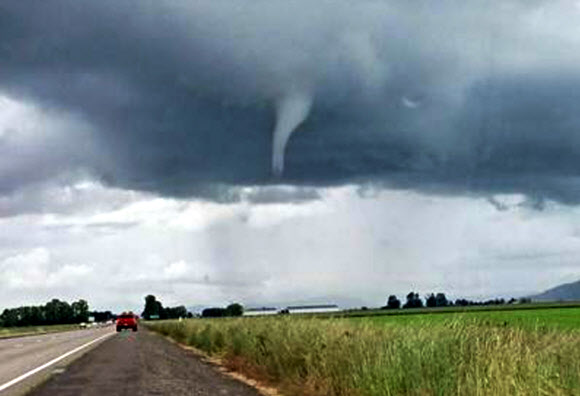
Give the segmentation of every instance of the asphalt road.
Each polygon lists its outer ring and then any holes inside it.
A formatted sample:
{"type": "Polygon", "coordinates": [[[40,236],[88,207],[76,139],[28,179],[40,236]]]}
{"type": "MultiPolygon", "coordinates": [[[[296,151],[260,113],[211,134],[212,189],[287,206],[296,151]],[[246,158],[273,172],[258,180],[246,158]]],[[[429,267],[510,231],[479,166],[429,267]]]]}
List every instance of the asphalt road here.
{"type": "Polygon", "coordinates": [[[52,374],[54,370],[58,370],[93,347],[97,345],[100,341],[94,343],[74,353],[70,354],[57,362],[32,374],[34,370],[84,345],[114,332],[114,328],[110,326],[105,328],[99,328],[48,334],[5,339],[0,340],[0,396],[11,396],[24,394],[32,387],[43,381],[52,374]],[[31,375],[12,385],[11,382],[27,374],[31,375]]]}
{"type": "Polygon", "coordinates": [[[214,367],[202,361],[196,356],[159,336],[142,328],[138,333],[124,331],[108,339],[82,356],[62,372],[54,375],[49,380],[29,394],[29,396],[122,396],[168,395],[175,396],[184,395],[207,396],[233,395],[240,396],[260,396],[256,390],[221,373],[214,367]]]}

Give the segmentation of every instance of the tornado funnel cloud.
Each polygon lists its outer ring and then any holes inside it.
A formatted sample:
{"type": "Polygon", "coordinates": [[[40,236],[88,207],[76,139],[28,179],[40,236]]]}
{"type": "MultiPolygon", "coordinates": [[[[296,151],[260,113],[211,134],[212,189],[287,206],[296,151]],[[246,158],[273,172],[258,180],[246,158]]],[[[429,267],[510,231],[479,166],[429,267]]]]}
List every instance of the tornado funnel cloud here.
{"type": "Polygon", "coordinates": [[[273,175],[279,177],[283,174],[284,168],[284,162],[286,145],[290,137],[295,130],[307,117],[310,111],[312,104],[312,96],[305,93],[293,93],[283,97],[277,102],[276,111],[276,124],[273,133],[272,169],[273,175]]]}

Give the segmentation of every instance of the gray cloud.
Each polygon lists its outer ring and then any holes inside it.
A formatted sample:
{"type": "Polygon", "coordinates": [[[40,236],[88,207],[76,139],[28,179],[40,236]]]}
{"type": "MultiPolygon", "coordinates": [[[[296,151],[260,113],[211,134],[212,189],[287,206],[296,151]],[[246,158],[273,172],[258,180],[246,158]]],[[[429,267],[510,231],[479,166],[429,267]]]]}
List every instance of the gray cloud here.
{"type": "Polygon", "coordinates": [[[109,204],[110,196],[96,193],[104,208],[92,216],[86,216],[83,210],[60,214],[15,216],[0,219],[3,232],[0,238],[0,300],[5,308],[27,303],[39,304],[55,297],[69,299],[87,298],[94,307],[117,310],[142,309],[143,296],[153,293],[166,304],[219,305],[235,301],[258,305],[326,297],[321,302],[339,302],[348,299],[360,299],[360,305],[379,306],[391,292],[402,297],[412,289],[423,294],[441,290],[451,297],[490,298],[528,295],[578,278],[580,208],[549,202],[548,210],[538,211],[525,206],[526,198],[522,195],[493,197],[510,209],[500,213],[485,200],[466,197],[438,197],[406,191],[378,190],[372,199],[361,197],[357,186],[325,189],[321,199],[303,204],[248,205],[244,202],[226,205],[202,201],[156,198],[144,193],[120,208],[109,204]]]}
{"type": "MultiPolygon", "coordinates": [[[[73,161],[111,185],[175,196],[200,196],[223,200],[232,199],[230,186],[285,184],[321,186],[360,182],[441,193],[524,193],[540,202],[544,197],[573,204],[580,201],[579,156],[580,98],[578,9],[570,1],[436,2],[296,2],[258,1],[252,3],[200,1],[118,2],[38,1],[26,4],[13,0],[0,4],[0,91],[14,98],[79,117],[91,126],[91,152],[73,161]],[[282,179],[272,177],[272,132],[276,124],[276,110],[297,93],[312,99],[312,108],[288,142],[282,179]]],[[[30,169],[20,168],[2,177],[0,188],[5,190],[30,169]]],[[[58,163],[70,166],[66,155],[58,163]]]]}
{"type": "Polygon", "coordinates": [[[8,194],[0,195],[0,218],[14,216],[26,213],[51,213],[70,214],[81,213],[88,216],[103,211],[121,208],[138,198],[134,192],[116,189],[109,189],[102,186],[86,183],[70,184],[68,180],[64,180],[61,184],[45,183],[25,186],[8,194]]]}
{"type": "Polygon", "coordinates": [[[249,191],[240,193],[241,197],[246,201],[253,204],[295,203],[299,203],[314,200],[321,199],[319,192],[312,188],[284,186],[271,186],[267,187],[250,189],[249,191]]]}

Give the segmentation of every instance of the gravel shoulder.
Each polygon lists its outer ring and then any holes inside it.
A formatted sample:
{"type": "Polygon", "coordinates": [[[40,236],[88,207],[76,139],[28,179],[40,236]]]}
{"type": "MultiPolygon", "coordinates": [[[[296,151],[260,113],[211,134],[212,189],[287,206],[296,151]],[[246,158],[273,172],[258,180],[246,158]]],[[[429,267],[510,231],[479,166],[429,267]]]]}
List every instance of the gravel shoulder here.
{"type": "Polygon", "coordinates": [[[109,339],[77,360],[60,374],[56,374],[44,384],[31,392],[28,396],[92,396],[103,395],[112,396],[129,395],[133,396],[146,395],[185,395],[206,396],[225,395],[256,396],[260,395],[256,390],[219,372],[215,367],[203,361],[198,356],[143,328],[138,333],[123,332],[109,339]]]}

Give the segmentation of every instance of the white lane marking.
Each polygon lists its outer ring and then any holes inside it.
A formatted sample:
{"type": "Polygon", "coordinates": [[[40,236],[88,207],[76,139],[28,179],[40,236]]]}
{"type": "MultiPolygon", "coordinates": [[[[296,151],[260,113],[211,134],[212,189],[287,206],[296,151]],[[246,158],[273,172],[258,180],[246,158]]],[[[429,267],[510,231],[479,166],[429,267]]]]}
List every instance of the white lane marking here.
{"type": "Polygon", "coordinates": [[[108,333],[76,348],[50,361],[4,384],[0,385],[0,392],[14,385],[48,367],[83,349],[105,338],[112,336],[117,333],[108,333]]]}

